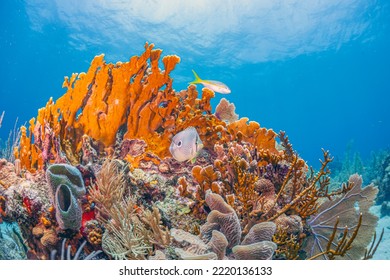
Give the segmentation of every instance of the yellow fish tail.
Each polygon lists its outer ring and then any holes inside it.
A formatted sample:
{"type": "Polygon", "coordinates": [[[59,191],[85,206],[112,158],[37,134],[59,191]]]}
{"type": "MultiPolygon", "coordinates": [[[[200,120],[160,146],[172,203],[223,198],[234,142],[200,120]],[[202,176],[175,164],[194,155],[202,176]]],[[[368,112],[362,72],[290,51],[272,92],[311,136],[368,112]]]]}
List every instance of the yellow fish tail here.
{"type": "Polygon", "coordinates": [[[197,75],[197,74],[193,69],[192,71],[195,77],[195,78],[196,79],[188,84],[198,84],[204,81],[197,75]]]}

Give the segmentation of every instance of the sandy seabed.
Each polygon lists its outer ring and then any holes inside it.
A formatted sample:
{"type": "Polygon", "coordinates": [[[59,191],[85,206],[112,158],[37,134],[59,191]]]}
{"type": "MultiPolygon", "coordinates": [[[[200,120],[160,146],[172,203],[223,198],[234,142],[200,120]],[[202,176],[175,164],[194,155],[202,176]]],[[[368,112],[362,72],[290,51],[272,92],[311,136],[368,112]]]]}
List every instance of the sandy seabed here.
{"type": "MultiPolygon", "coordinates": [[[[381,242],[373,258],[375,260],[390,260],[390,216],[384,216],[378,220],[378,224],[376,229],[377,237],[378,239],[382,229],[384,229],[384,234],[381,242]]],[[[372,212],[379,217],[380,217],[380,211],[381,207],[380,205],[378,206],[373,206],[371,209],[372,212]]]]}

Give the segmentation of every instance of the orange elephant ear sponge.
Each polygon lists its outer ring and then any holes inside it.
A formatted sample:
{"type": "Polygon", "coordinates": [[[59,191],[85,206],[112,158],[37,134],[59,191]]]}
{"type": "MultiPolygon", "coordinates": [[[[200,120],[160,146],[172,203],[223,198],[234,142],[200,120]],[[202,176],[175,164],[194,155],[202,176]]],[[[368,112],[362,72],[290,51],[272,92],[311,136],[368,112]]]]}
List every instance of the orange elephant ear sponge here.
{"type": "Polygon", "coordinates": [[[103,154],[106,149],[114,145],[117,139],[117,132],[125,130],[124,139],[143,139],[148,145],[148,150],[154,152],[159,156],[166,156],[170,152],[165,148],[169,147],[169,132],[165,132],[164,138],[156,131],[163,130],[172,121],[171,117],[179,102],[179,98],[172,89],[172,79],[169,75],[180,60],[178,56],[166,56],[162,60],[165,69],[161,70],[158,66],[162,50],[155,50],[153,45],[146,44],[144,53],[140,56],[133,56],[128,62],[112,64],[104,62],[104,55],[96,56],[91,63],[89,70],[85,73],[75,74],[65,78],[63,86],[68,91],[56,101],[50,99],[46,106],[38,111],[37,119],[31,119],[29,128],[21,127],[20,148],[14,152],[16,157],[20,159],[23,167],[31,171],[43,169],[45,164],[61,161],[61,153],[73,164],[79,163],[83,137],[87,136],[91,138],[99,155],[103,154]],[[167,106],[159,106],[163,101],[167,106]]]}
{"type": "Polygon", "coordinates": [[[166,157],[170,157],[169,148],[172,136],[191,126],[196,127],[205,148],[213,151],[215,144],[233,141],[237,139],[251,143],[258,149],[275,153],[275,132],[260,127],[256,122],[248,122],[245,118],[227,123],[212,113],[211,99],[216,95],[209,89],[203,88],[200,96],[193,84],[186,89],[176,93],[172,87],[173,80],[170,76],[171,72],[180,61],[179,56],[171,55],[160,58],[163,50],[155,49],[153,44],[146,44],[144,52],[139,56],[132,56],[128,62],[106,63],[103,54],[95,57],[86,73],[74,74],[65,78],[63,86],[66,90],[65,94],[56,100],[49,99],[45,107],[40,109],[37,117],[30,120],[29,127],[21,127],[20,147],[14,151],[15,157],[20,159],[22,168],[32,171],[45,169],[49,164],[69,162],[74,165],[84,161],[88,157],[85,155],[86,139],[96,159],[115,154],[115,149],[124,141],[140,140],[145,142],[145,152],[137,157],[125,155],[121,158],[128,160],[135,168],[143,162],[151,161],[157,165],[166,157]],[[160,68],[162,61],[163,69],[160,68]]]}

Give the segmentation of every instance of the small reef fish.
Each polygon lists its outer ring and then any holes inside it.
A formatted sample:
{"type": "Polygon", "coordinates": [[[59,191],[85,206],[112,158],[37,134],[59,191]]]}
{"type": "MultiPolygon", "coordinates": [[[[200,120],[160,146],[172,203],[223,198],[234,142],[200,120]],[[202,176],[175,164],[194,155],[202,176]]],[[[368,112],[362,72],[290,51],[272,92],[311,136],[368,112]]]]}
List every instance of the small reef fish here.
{"type": "Polygon", "coordinates": [[[208,80],[202,80],[197,74],[193,69],[192,71],[195,77],[195,80],[189,83],[192,84],[201,84],[205,87],[210,89],[215,92],[217,92],[223,94],[227,94],[231,93],[231,91],[229,87],[223,83],[218,81],[208,80]]]}
{"type": "Polygon", "coordinates": [[[203,144],[199,136],[199,135],[194,127],[188,127],[188,128],[178,133],[172,138],[172,142],[169,149],[171,154],[177,161],[182,162],[188,160],[194,163],[198,154],[203,147],[203,144]]]}

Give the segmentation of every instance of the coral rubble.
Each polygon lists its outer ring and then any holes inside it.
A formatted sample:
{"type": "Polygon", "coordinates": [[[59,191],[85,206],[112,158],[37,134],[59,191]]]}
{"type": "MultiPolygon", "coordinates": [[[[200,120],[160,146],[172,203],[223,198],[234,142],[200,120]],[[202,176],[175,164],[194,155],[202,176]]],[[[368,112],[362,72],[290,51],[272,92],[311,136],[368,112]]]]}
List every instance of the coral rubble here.
{"type": "Polygon", "coordinates": [[[284,132],[276,133],[245,117],[240,119],[234,112],[234,105],[223,98],[213,114],[211,103],[215,93],[206,88],[199,94],[194,84],[178,92],[173,89],[170,74],[180,60],[176,55],[161,57],[162,50],[154,49],[153,44],[146,44],[144,53],[125,62],[105,63],[103,54],[94,58],[88,71],[65,78],[66,93],[57,100],[50,99],[26,127],[21,128],[20,145],[14,149],[15,162],[0,159],[0,226],[7,229],[9,224],[19,228],[5,238],[17,250],[9,255],[0,244],[0,258],[54,259],[60,250],[62,259],[96,258],[107,259],[265,259],[364,258],[364,250],[369,244],[377,219],[368,211],[377,194],[377,188],[372,185],[361,189],[361,177],[352,174],[349,182],[335,189],[329,190],[329,163],[333,160],[326,150],[320,169],[315,173],[295,151],[284,132]],[[204,146],[194,162],[178,162],[169,152],[172,136],[189,127],[195,127],[204,146]],[[348,226],[340,229],[339,223],[348,226]]]}

